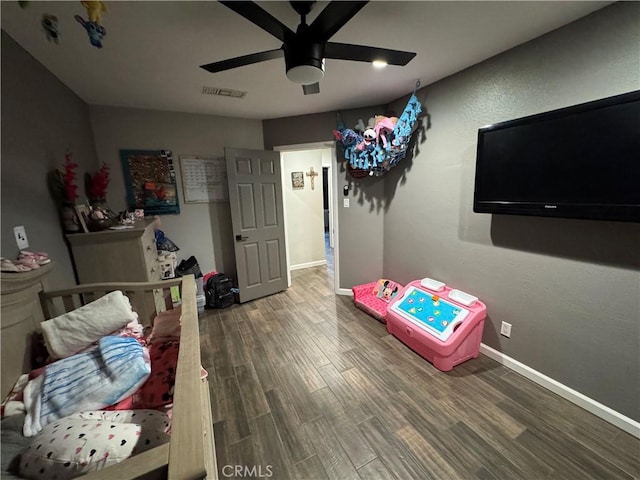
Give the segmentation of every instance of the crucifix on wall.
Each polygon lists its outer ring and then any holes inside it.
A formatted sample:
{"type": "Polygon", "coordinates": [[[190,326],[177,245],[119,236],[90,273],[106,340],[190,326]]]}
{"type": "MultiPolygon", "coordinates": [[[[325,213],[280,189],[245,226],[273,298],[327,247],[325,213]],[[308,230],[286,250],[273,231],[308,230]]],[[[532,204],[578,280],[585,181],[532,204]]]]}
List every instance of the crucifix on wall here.
{"type": "Polygon", "coordinates": [[[312,165],[310,168],[310,171],[305,173],[305,175],[310,177],[311,185],[312,190],[314,190],[314,181],[316,176],[318,176],[318,173],[314,171],[314,170],[312,165]]]}

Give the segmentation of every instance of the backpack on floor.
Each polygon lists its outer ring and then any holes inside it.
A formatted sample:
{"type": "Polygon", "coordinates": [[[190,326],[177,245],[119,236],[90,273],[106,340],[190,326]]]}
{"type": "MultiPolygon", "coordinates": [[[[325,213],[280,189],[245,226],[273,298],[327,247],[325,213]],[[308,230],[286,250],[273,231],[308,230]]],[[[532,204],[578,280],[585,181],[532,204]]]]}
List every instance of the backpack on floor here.
{"type": "Polygon", "coordinates": [[[204,289],[205,291],[205,308],[212,309],[217,309],[226,308],[232,305],[235,300],[235,296],[232,290],[233,286],[233,282],[228,276],[223,273],[218,273],[208,278],[204,289]]]}

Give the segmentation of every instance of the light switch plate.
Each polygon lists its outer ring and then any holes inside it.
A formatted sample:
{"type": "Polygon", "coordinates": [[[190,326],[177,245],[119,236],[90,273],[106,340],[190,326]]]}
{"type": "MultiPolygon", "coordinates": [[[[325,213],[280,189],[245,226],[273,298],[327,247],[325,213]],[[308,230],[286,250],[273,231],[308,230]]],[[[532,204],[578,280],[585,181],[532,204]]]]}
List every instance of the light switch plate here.
{"type": "Polygon", "coordinates": [[[500,331],[501,335],[506,336],[504,337],[510,338],[511,334],[512,325],[508,323],[503,321],[501,324],[501,329],[500,331]]]}
{"type": "Polygon", "coordinates": [[[343,207],[345,208],[349,208],[350,200],[351,199],[345,198],[347,199],[343,199],[343,207]]]}
{"type": "Polygon", "coordinates": [[[29,245],[24,226],[14,226],[14,234],[18,248],[19,250],[28,249],[29,245]]]}

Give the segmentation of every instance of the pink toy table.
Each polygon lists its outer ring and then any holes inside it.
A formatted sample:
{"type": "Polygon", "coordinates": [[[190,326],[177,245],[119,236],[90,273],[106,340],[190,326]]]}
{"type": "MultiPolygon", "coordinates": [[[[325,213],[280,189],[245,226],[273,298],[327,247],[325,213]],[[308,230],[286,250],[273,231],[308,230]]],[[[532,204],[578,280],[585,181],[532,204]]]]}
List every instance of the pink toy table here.
{"type": "Polygon", "coordinates": [[[440,282],[430,279],[411,281],[390,303],[385,316],[388,332],[393,335],[430,362],[441,371],[449,371],[455,366],[467,360],[478,356],[486,312],[486,306],[475,297],[447,286],[440,282]]]}

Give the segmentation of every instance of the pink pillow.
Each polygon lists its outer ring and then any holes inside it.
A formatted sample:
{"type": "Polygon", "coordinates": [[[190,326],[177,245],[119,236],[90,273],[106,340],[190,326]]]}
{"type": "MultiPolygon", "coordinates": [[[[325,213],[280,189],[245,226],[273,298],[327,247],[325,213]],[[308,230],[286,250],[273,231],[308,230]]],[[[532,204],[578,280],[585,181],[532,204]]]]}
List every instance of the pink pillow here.
{"type": "Polygon", "coordinates": [[[376,284],[374,288],[373,294],[377,297],[381,299],[386,302],[390,302],[398,293],[400,287],[397,283],[387,279],[380,279],[376,284]]]}
{"type": "Polygon", "coordinates": [[[154,318],[152,330],[150,337],[150,343],[155,339],[159,339],[169,337],[180,337],[181,306],[179,306],[171,310],[159,314],[154,318]]]}

